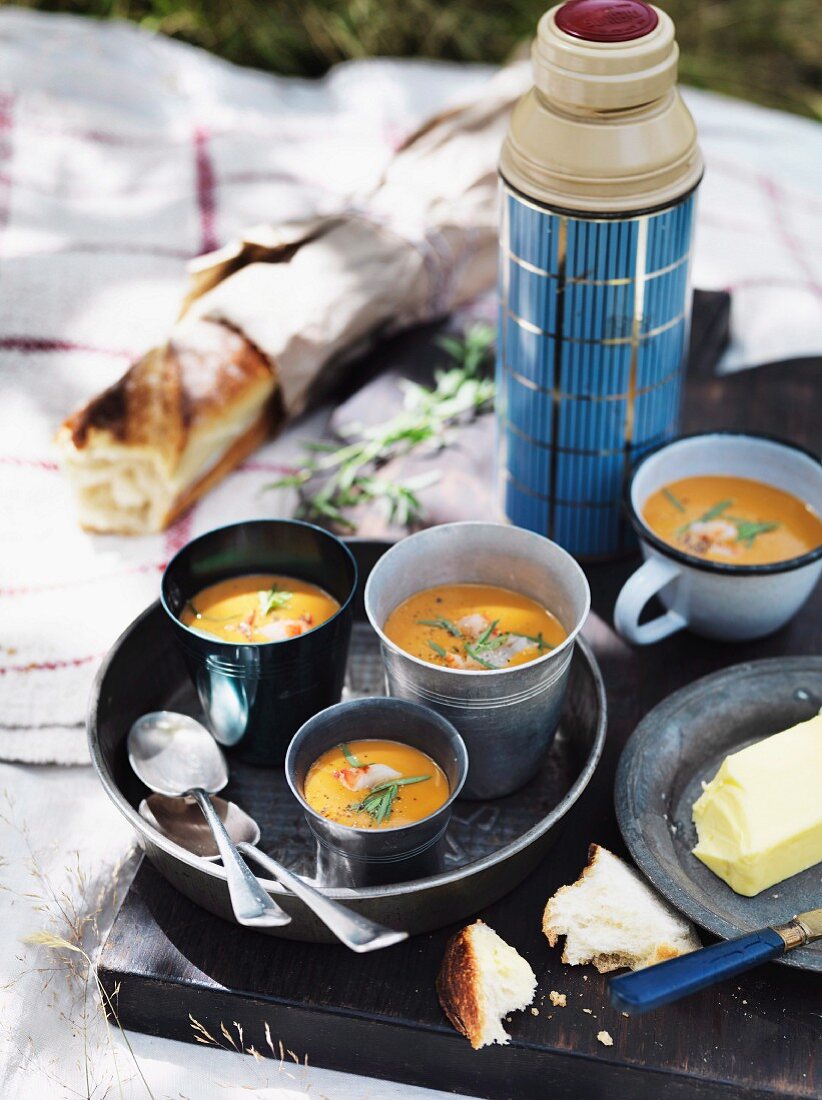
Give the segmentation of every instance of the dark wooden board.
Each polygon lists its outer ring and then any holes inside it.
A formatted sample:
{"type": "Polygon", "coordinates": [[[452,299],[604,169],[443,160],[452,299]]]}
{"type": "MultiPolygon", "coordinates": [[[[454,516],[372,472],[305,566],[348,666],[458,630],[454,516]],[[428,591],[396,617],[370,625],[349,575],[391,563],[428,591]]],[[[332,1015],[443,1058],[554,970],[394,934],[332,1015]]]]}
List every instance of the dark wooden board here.
{"type": "MultiPolygon", "coordinates": [[[[565,967],[539,931],[544,900],[560,885],[575,879],[585,861],[588,842],[595,840],[624,855],[612,807],[613,778],[620,751],[639,719],[666,695],[703,674],[745,660],[784,654],[817,653],[822,649],[822,592],[817,594],[787,629],[763,642],[728,646],[681,634],[638,652],[616,637],[611,625],[614,598],[636,561],[587,568],[593,591],[593,612],[586,632],[600,660],[608,689],[609,733],[602,764],[549,857],[525,883],[481,916],[529,959],[538,976],[537,1014],[516,1014],[510,1026],[513,1043],[476,1052],[446,1024],[435,998],[434,979],[450,929],[419,937],[377,955],[354,957],[342,948],[283,942],[232,927],[191,905],[144,862],[120,911],[100,960],[100,975],[109,988],[119,984],[119,1013],[125,1027],[187,1041],[195,1040],[189,1013],[215,1036],[238,1020],[247,1043],[264,1050],[266,1022],[274,1041],[312,1064],[487,1098],[638,1098],[817,1097],[822,1093],[822,986],[818,976],[771,965],[642,1018],[627,1019],[607,1006],[606,980],[590,967],[565,967]],[[567,993],[567,1008],[553,1008],[547,998],[551,989],[567,993]],[[595,1036],[604,1028],[615,1040],[605,1048],[595,1036]]],[[[819,362],[779,364],[718,380],[711,372],[727,328],[727,300],[713,295],[698,299],[685,421],[686,430],[726,427],[768,430],[812,447],[818,443],[819,362]]],[[[399,362],[417,359],[429,335],[393,343],[390,352],[399,362]]]]}

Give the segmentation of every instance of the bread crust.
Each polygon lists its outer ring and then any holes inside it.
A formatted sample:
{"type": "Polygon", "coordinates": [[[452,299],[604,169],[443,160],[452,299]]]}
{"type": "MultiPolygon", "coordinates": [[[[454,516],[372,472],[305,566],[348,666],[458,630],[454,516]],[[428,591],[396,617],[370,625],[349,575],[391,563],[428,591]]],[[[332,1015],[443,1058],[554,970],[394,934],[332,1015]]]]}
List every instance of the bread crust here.
{"type": "MultiPolygon", "coordinates": [[[[440,1004],[445,1014],[456,1030],[468,1038],[473,1049],[481,1047],[484,1023],[476,991],[480,981],[480,976],[471,936],[472,925],[462,929],[449,940],[436,982],[436,988],[440,1004]]],[[[476,924],[485,923],[477,920],[476,924]]]]}
{"type": "Polygon", "coordinates": [[[83,486],[79,473],[87,465],[111,461],[111,479],[117,476],[115,460],[127,463],[151,456],[158,474],[151,507],[152,522],[143,524],[126,511],[119,516],[113,505],[101,522],[81,520],[83,528],[104,533],[130,533],[164,529],[275,432],[285,419],[275,371],[262,353],[241,334],[224,324],[199,319],[176,334],[167,344],[151,350],[112,385],[66,419],[56,439],[69,478],[74,480],[78,496],[82,498],[83,486]],[[209,452],[219,454],[227,439],[231,441],[216,462],[209,461],[209,452]],[[231,440],[232,424],[239,434],[231,440]],[[182,483],[174,494],[175,480],[182,483]]]}

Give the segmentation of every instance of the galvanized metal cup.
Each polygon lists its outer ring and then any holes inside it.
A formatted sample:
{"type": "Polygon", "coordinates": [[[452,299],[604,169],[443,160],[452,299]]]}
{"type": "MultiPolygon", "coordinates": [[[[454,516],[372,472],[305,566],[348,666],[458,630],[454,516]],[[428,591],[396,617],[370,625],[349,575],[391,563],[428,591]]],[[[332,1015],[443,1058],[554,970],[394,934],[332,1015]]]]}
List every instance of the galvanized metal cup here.
{"type": "Polygon", "coordinates": [[[329,533],[310,524],[289,520],[247,521],[214,530],[188,543],[170,562],[161,581],[161,600],[199,696],[208,728],[220,744],[242,760],[265,766],[282,766],[289,741],[302,724],[319,710],[340,701],[352,624],[352,602],[357,584],[357,564],[345,544],[329,533]],[[253,573],[277,573],[293,576],[320,586],[337,600],[341,607],[330,619],[304,634],[277,642],[240,644],[222,641],[184,625],[178,618],[186,602],[205,587],[228,578],[253,573]]]}
{"type": "Polygon", "coordinates": [[[286,756],[285,775],[293,793],[303,807],[308,825],[317,840],[317,878],[326,885],[359,887],[383,885],[436,875],[443,869],[445,838],[453,803],[463,787],[468,770],[468,756],[464,742],[450,722],[428,708],[402,700],[383,697],[371,697],[342,702],[323,711],[304,724],[292,740],[286,756]],[[321,754],[339,743],[363,739],[381,739],[401,742],[427,753],[445,773],[450,789],[449,797],[439,810],[418,822],[401,826],[380,828],[357,828],[333,822],[314,811],[302,794],[308,769],[321,754]]]}
{"type": "Polygon", "coordinates": [[[463,792],[464,798],[481,799],[501,797],[519,788],[535,774],[556,733],[568,678],[575,639],[590,610],[590,589],[581,568],[565,550],[544,537],[517,527],[491,523],[465,522],[437,526],[405,538],[389,550],[375,565],[365,588],[365,607],[369,620],[380,637],[389,694],[428,705],[452,722],[465,740],[471,767],[463,792]],[[382,629],[390,613],[407,598],[425,588],[451,583],[478,583],[502,586],[532,598],[555,615],[569,635],[562,644],[531,663],[498,670],[458,670],[430,664],[407,653],[386,637],[382,629]]]}

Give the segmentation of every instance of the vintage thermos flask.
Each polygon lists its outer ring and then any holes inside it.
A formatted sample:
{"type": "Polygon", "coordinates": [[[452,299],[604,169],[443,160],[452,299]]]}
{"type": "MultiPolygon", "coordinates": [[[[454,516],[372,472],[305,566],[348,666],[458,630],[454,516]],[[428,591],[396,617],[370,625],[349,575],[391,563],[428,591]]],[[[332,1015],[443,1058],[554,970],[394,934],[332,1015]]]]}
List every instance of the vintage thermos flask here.
{"type": "Polygon", "coordinates": [[[570,0],[549,10],[541,19],[532,53],[535,85],[516,105],[501,156],[500,311],[497,412],[500,474],[506,514],[513,523],[551,537],[580,558],[617,555],[630,545],[620,501],[627,473],[640,456],[669,439],[677,431],[689,325],[689,272],[696,191],[703,169],[694,123],[676,88],[678,50],[672,21],[664,12],[639,0],[570,0]]]}

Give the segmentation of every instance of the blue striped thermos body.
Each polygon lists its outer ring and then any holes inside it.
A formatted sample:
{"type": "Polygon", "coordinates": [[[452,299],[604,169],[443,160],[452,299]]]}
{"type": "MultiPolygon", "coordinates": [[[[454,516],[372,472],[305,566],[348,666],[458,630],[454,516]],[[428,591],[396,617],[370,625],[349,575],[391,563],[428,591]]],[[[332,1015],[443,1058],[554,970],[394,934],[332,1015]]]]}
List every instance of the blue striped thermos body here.
{"type": "Polygon", "coordinates": [[[620,502],[627,474],[640,456],[670,439],[677,430],[687,350],[690,295],[689,275],[696,189],[703,171],[694,124],[676,89],[677,50],[671,18],[642,0],[570,0],[543,15],[533,49],[535,87],[517,103],[501,158],[500,297],[497,380],[498,465],[505,510],[511,522],[552,538],[581,559],[613,557],[632,545],[620,502]]]}

